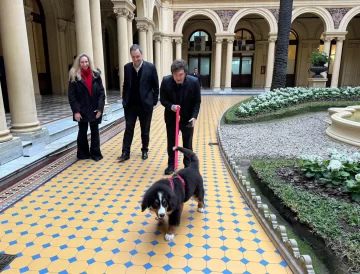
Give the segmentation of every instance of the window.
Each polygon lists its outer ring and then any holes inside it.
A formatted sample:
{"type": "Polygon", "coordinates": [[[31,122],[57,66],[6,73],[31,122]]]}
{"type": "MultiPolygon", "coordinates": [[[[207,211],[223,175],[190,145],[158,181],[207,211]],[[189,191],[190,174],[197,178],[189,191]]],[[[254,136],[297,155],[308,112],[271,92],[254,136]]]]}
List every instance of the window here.
{"type": "Polygon", "coordinates": [[[196,31],[190,35],[190,37],[188,45],[188,50],[191,51],[212,51],[212,42],[211,37],[207,32],[200,30],[198,30],[196,31]]]}
{"type": "Polygon", "coordinates": [[[236,31],[235,36],[234,47],[234,51],[245,51],[254,50],[255,48],[255,40],[253,35],[249,30],[245,29],[240,29],[236,31]]]}

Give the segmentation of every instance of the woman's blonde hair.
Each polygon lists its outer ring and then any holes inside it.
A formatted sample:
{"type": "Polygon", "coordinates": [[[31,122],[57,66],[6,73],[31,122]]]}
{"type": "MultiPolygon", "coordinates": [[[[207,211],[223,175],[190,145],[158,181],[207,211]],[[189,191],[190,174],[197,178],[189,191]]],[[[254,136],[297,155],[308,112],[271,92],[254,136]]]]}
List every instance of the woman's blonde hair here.
{"type": "Polygon", "coordinates": [[[87,57],[89,63],[89,67],[92,71],[93,77],[97,77],[100,73],[94,66],[93,62],[92,61],[88,55],[84,53],[78,55],[75,60],[74,59],[73,65],[69,72],[69,81],[73,82],[78,81],[79,81],[82,79],[81,74],[80,59],[83,57],[87,57]]]}

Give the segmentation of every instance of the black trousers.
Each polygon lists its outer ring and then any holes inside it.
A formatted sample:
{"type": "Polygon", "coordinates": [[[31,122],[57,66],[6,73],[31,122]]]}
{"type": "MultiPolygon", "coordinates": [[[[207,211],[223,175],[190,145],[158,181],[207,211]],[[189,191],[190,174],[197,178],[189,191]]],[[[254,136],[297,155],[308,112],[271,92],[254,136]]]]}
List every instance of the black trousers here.
{"type": "Polygon", "coordinates": [[[78,123],[79,129],[77,140],[77,157],[80,159],[87,159],[91,158],[97,161],[102,159],[103,157],[100,150],[99,124],[96,121],[88,123],[89,122],[80,122],[78,123]],[[90,151],[88,142],[87,137],[88,124],[90,124],[91,136],[91,142],[90,151]]]}
{"type": "Polygon", "coordinates": [[[141,130],[142,148],[141,150],[144,152],[148,152],[149,141],[150,137],[150,129],[153,110],[145,111],[141,105],[127,105],[124,110],[125,111],[125,115],[126,127],[124,135],[122,153],[126,154],[130,154],[132,141],[134,134],[134,130],[137,118],[139,118],[141,130]]]}
{"type": "MultiPolygon", "coordinates": [[[[168,123],[166,124],[167,134],[167,141],[168,161],[168,165],[170,166],[174,166],[174,162],[175,152],[174,153],[173,148],[175,145],[175,133],[176,127],[175,123],[172,124],[168,123]]],[[[192,145],[194,129],[193,127],[185,127],[187,126],[180,123],[179,128],[181,131],[182,135],[183,147],[188,149],[193,150],[192,145]]],[[[190,162],[190,160],[186,155],[183,160],[185,167],[189,166],[190,162]]]]}

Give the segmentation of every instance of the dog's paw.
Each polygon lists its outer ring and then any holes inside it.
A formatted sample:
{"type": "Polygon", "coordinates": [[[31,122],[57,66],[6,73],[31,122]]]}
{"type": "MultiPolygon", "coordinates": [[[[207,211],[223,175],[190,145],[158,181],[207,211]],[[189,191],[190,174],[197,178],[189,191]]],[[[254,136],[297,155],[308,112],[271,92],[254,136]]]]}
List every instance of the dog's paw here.
{"type": "Polygon", "coordinates": [[[198,208],[197,210],[199,211],[197,212],[204,213],[205,209],[203,208],[198,208]]]}
{"type": "Polygon", "coordinates": [[[174,240],[175,235],[173,234],[166,234],[165,236],[165,240],[168,242],[170,242],[174,240]]]}
{"type": "Polygon", "coordinates": [[[174,146],[173,148],[174,152],[177,148],[177,146],[174,146]]]}

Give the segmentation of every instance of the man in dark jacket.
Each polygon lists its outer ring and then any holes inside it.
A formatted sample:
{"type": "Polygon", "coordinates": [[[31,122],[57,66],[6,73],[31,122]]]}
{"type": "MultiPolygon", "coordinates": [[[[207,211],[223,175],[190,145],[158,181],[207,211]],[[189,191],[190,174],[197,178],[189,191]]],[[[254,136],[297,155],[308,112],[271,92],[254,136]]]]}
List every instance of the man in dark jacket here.
{"type": "MultiPolygon", "coordinates": [[[[167,175],[174,173],[174,152],[172,148],[175,144],[176,111],[179,106],[180,108],[180,122],[179,127],[182,133],[183,147],[192,150],[192,144],[194,128],[194,125],[199,113],[201,101],[201,96],[199,83],[196,78],[187,75],[188,71],[188,64],[183,60],[175,60],[171,67],[171,75],[164,77],[160,89],[160,98],[161,104],[165,107],[164,116],[166,125],[167,133],[168,166],[164,173],[167,175]]],[[[191,160],[184,156],[184,163],[185,167],[189,166],[191,160]]]]}
{"type": "Polygon", "coordinates": [[[201,88],[201,77],[199,73],[198,72],[198,68],[194,68],[194,72],[190,75],[195,77],[199,80],[198,81],[201,88]]]}
{"type": "Polygon", "coordinates": [[[124,67],[124,77],[122,101],[125,113],[126,128],[125,131],[123,141],[122,155],[116,159],[120,162],[127,161],[130,157],[130,149],[133,138],[136,121],[138,116],[140,122],[142,145],[142,159],[144,160],[148,158],[148,151],[150,130],[153,108],[158,103],[159,89],[159,85],[157,72],[155,66],[148,62],[143,61],[142,50],[139,45],[134,44],[130,49],[130,54],[133,62],[128,63],[124,67]]]}

